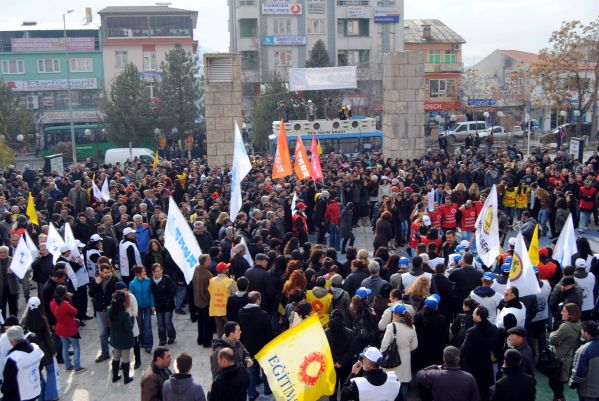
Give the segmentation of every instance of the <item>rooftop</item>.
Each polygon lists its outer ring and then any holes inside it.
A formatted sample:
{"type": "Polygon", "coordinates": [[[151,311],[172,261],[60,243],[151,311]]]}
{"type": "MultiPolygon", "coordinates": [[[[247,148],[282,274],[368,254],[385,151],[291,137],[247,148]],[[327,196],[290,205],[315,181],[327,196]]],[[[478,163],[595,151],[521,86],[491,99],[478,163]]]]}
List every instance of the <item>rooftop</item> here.
{"type": "Polygon", "coordinates": [[[441,43],[463,44],[467,42],[462,37],[438,19],[406,19],[404,22],[404,42],[412,44],[441,43]],[[423,25],[429,25],[431,30],[431,39],[427,39],[423,37],[423,25]]]}
{"type": "MultiPolygon", "coordinates": [[[[58,22],[54,23],[38,23],[34,25],[10,24],[0,24],[0,32],[42,31],[63,31],[63,26],[62,22],[58,22]]],[[[100,30],[100,22],[92,22],[88,24],[71,22],[67,21],[66,27],[67,31],[80,30],[100,30]]]]}
{"type": "Polygon", "coordinates": [[[197,16],[198,12],[197,11],[181,9],[177,8],[173,8],[166,6],[110,6],[102,9],[97,13],[101,15],[110,14],[146,14],[144,15],[153,14],[191,14],[197,16]]]}
{"type": "Polygon", "coordinates": [[[499,50],[507,56],[512,58],[518,61],[528,65],[533,65],[538,62],[539,54],[533,53],[517,50],[499,50]]]}

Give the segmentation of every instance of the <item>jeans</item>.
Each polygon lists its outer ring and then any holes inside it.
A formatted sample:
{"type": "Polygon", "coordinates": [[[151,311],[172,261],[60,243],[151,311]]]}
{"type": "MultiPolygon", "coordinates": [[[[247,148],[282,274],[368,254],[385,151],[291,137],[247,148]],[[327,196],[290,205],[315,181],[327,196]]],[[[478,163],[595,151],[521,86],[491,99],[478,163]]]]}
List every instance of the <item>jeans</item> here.
{"type": "Polygon", "coordinates": [[[264,387],[264,392],[270,391],[269,385],[265,375],[261,368],[256,360],[254,359],[252,367],[248,368],[249,378],[248,396],[251,400],[251,398],[258,394],[256,387],[258,378],[261,374],[264,387]]]}
{"type": "Polygon", "coordinates": [[[404,243],[407,242],[407,241],[409,230],[408,220],[404,220],[400,222],[400,243],[404,243]]]}
{"type": "Polygon", "coordinates": [[[339,227],[337,224],[331,223],[329,225],[329,246],[336,249],[336,250],[340,250],[340,236],[339,227]]]}
{"type": "Polygon", "coordinates": [[[493,144],[488,144],[487,142],[487,154],[491,154],[492,152],[493,144]]]}
{"type": "Polygon", "coordinates": [[[539,211],[539,222],[542,233],[542,235],[545,235],[550,236],[550,230],[547,224],[549,220],[550,216],[550,209],[545,208],[541,208],[539,211]]]}
{"type": "Polygon", "coordinates": [[[585,229],[589,226],[591,212],[586,210],[580,209],[580,227],[584,229],[585,229]]]}
{"type": "Polygon", "coordinates": [[[53,361],[53,363],[44,366],[46,373],[46,378],[41,371],[40,373],[41,387],[41,392],[39,398],[40,401],[46,401],[55,400],[59,398],[58,390],[56,381],[57,377],[56,367],[53,361]]]}
{"type": "Polygon", "coordinates": [[[505,206],[504,211],[508,219],[509,225],[513,225],[514,209],[513,207],[506,207],[505,206]]]}
{"type": "Polygon", "coordinates": [[[96,319],[97,329],[99,333],[100,342],[101,346],[101,356],[109,356],[108,330],[109,326],[109,322],[108,313],[105,311],[96,311],[96,319]]]}
{"type": "Polygon", "coordinates": [[[80,344],[79,339],[70,337],[61,336],[60,338],[62,343],[62,352],[64,363],[66,368],[73,366],[70,361],[69,352],[69,345],[73,345],[74,355],[74,368],[78,370],[81,366],[80,361],[80,344]]]}
{"type": "Polygon", "coordinates": [[[166,312],[157,312],[156,314],[158,329],[158,335],[160,343],[165,343],[167,340],[167,333],[169,340],[175,340],[176,336],[176,331],[172,321],[173,315],[173,311],[166,312]]]}
{"type": "Polygon", "coordinates": [[[152,348],[153,344],[153,338],[151,320],[151,308],[141,308],[138,310],[137,321],[140,332],[139,338],[140,346],[143,348],[152,348]]]}
{"type": "Polygon", "coordinates": [[[182,286],[178,284],[177,283],[177,287],[175,299],[175,309],[181,309],[185,300],[186,292],[187,294],[187,286],[182,286]]]}

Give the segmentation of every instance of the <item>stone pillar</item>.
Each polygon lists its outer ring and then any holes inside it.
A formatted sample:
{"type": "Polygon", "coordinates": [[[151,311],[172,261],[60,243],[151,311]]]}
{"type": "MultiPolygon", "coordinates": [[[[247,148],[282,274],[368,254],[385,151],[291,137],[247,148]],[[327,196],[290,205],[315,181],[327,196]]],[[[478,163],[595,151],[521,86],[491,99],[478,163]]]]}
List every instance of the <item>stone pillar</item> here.
{"type": "Polygon", "coordinates": [[[238,54],[226,53],[210,54],[206,53],[204,57],[205,101],[205,108],[207,139],[207,152],[208,162],[211,167],[232,166],[234,133],[234,122],[237,121],[241,130],[243,122],[241,110],[240,58],[238,54]]]}
{"type": "Polygon", "coordinates": [[[384,157],[399,158],[403,159],[420,157],[425,149],[425,139],[424,89],[425,85],[424,71],[425,55],[424,51],[409,51],[405,52],[395,52],[384,55],[383,72],[383,109],[384,157]]]}

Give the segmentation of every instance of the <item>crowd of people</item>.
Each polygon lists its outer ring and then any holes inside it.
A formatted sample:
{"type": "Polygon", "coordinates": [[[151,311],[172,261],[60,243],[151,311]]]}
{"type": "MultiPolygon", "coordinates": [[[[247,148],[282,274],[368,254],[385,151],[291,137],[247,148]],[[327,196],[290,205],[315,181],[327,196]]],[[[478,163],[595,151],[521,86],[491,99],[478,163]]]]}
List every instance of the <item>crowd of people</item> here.
{"type": "Polygon", "coordinates": [[[538,223],[540,236],[556,239],[570,213],[580,234],[588,230],[592,215],[597,224],[599,157],[596,152],[584,162],[561,153],[553,157],[537,148],[527,159],[516,147],[489,154],[467,149],[458,155],[432,150],[414,160],[391,160],[379,154],[321,155],[323,181],[297,181],[294,176],[272,180],[272,159],[251,155],[253,169],[242,183],[243,207],[234,221],[228,216],[231,177],[227,168],[209,166],[204,159],[172,159],[156,167],[136,161],[120,166],[99,165],[91,160],[51,174],[27,167],[21,173],[10,166],[0,177],[0,297],[5,333],[0,341],[0,366],[4,366],[1,390],[6,400],[57,400],[56,362],[77,373],[87,371],[80,358],[81,337],[78,328],[96,320],[98,351],[96,363],[111,360],[112,382],[130,383],[142,362],[142,350],[153,358],[141,377],[142,400],[205,400],[204,390],[191,379],[192,351],[176,356],[177,373],[173,374],[169,347],[178,340],[172,314],[187,315],[197,326],[197,345],[212,350],[210,400],[252,400],[271,391],[255,355],[273,338],[316,313],[330,343],[338,382],[331,400],[406,399],[410,390],[425,400],[534,400],[536,384],[541,379],[534,367],[549,350],[560,370],[547,379],[556,400],[563,400],[565,383],[577,389],[581,400],[599,399],[599,347],[597,288],[598,261],[584,235],[577,238],[578,253],[564,266],[552,258],[552,245],[539,249],[540,262],[535,268],[541,291],[538,295],[520,297],[518,288],[507,284],[515,243],[507,233],[519,229],[528,243],[538,223]],[[170,196],[187,219],[202,253],[190,284],[163,245],[170,196]],[[499,202],[499,232],[504,249],[494,264],[487,267],[477,255],[474,240],[475,223],[492,185],[496,185],[499,202]],[[27,233],[40,251],[23,280],[9,269],[20,238],[27,233]],[[72,231],[76,244],[53,249],[47,244],[52,231],[72,231]],[[401,365],[383,370],[382,357],[396,347],[401,365]],[[92,179],[99,188],[108,179],[110,200],[93,197],[92,179]],[[27,216],[27,197],[31,192],[40,224],[33,224],[27,216]],[[373,243],[360,243],[355,234],[357,226],[373,232],[373,243]],[[27,304],[25,315],[18,319],[21,293],[27,304]],[[156,320],[158,337],[152,332],[152,320],[156,320]],[[38,377],[39,387],[26,384],[38,377]],[[35,366],[29,377],[22,372],[35,366]]]}

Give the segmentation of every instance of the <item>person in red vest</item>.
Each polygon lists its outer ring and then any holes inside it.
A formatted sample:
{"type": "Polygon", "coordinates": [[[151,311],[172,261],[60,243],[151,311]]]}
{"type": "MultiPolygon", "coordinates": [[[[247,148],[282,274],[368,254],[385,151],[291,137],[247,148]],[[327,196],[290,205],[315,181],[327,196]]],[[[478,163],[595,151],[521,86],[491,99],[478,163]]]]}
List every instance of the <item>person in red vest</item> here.
{"type": "Polygon", "coordinates": [[[471,200],[467,200],[465,204],[460,207],[459,209],[461,213],[460,223],[461,235],[461,240],[466,240],[470,242],[474,233],[477,214],[476,208],[473,205],[471,200]]]}
{"type": "Polygon", "coordinates": [[[308,235],[307,218],[304,212],[306,208],[305,203],[299,201],[296,205],[296,211],[292,218],[292,228],[293,234],[297,237],[301,246],[307,241],[308,235]]]}
{"type": "Polygon", "coordinates": [[[477,216],[479,215],[482,209],[487,198],[488,194],[486,191],[484,191],[480,193],[479,200],[473,202],[474,207],[476,211],[477,216]]]}
{"type": "Polygon", "coordinates": [[[590,220],[590,216],[594,209],[595,205],[595,197],[597,193],[597,189],[591,186],[591,182],[588,178],[580,188],[579,214],[580,226],[577,231],[581,232],[585,232],[588,226],[590,220]]]}
{"type": "Polygon", "coordinates": [[[442,216],[441,227],[444,232],[451,230],[455,231],[457,226],[457,216],[458,208],[457,204],[453,203],[452,199],[448,195],[445,199],[445,204],[440,207],[440,209],[442,216]]]}
{"type": "Polygon", "coordinates": [[[441,224],[443,216],[440,209],[438,202],[434,202],[434,206],[433,210],[428,212],[428,214],[430,218],[432,227],[439,231],[441,231],[441,224]]]}

